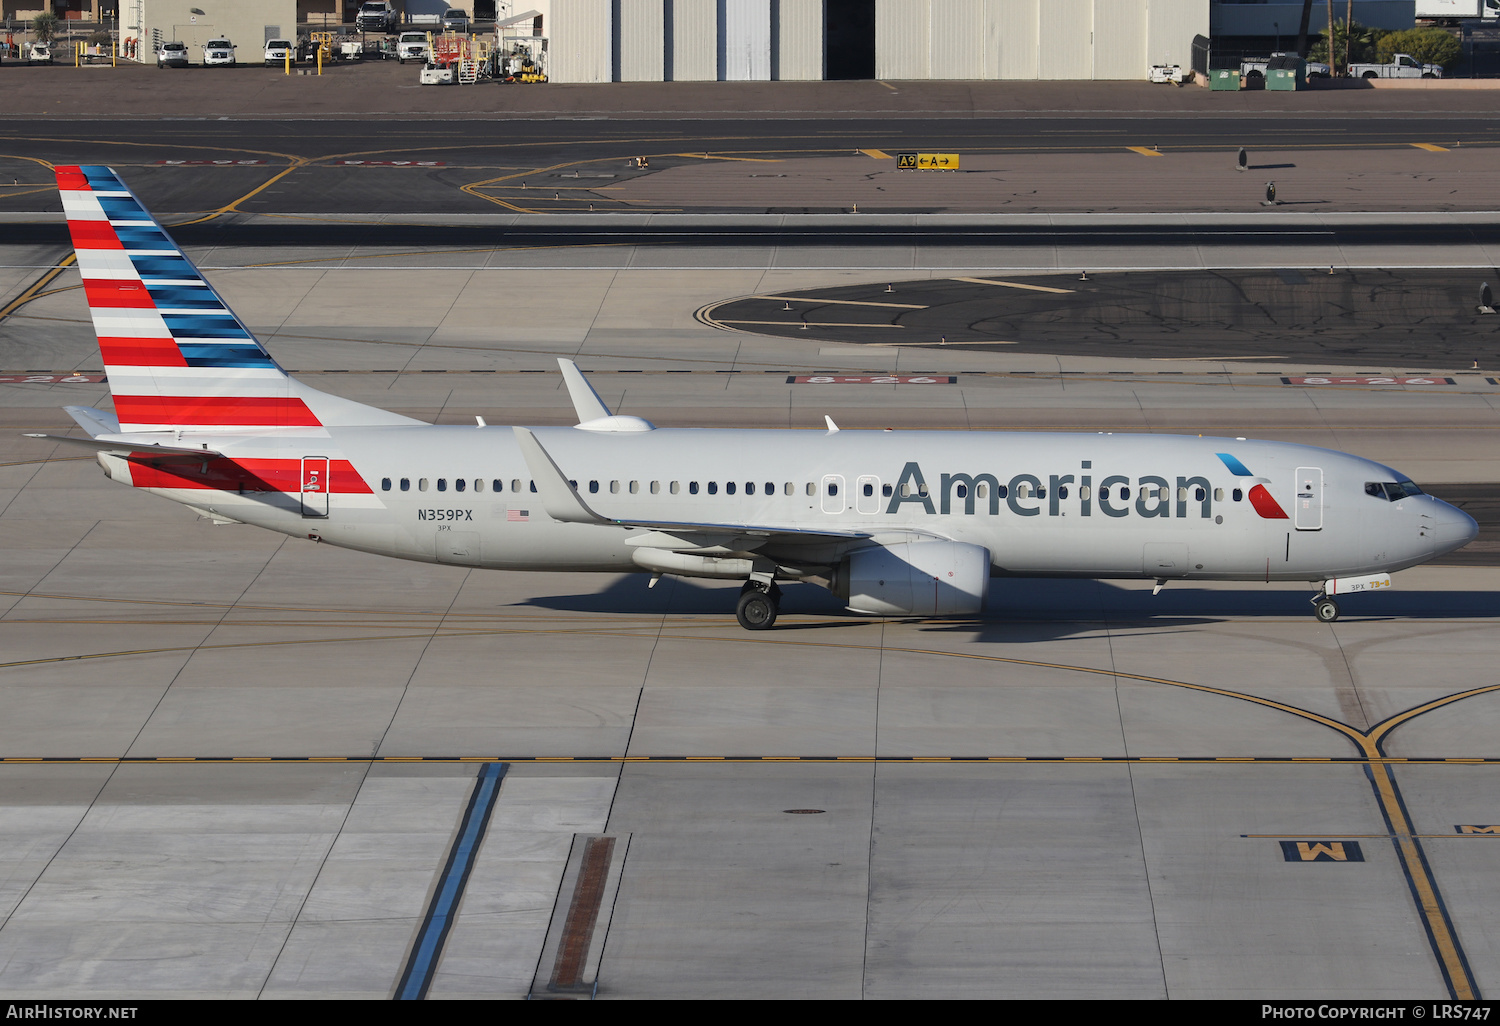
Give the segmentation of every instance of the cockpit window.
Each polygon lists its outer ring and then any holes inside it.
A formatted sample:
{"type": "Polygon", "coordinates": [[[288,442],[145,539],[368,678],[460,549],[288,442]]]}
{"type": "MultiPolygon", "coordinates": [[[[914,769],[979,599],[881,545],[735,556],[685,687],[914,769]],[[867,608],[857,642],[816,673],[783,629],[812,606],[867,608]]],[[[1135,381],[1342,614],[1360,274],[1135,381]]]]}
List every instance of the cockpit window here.
{"type": "Polygon", "coordinates": [[[1394,502],[1405,498],[1423,494],[1422,490],[1409,479],[1396,482],[1365,482],[1365,494],[1394,502]]]}

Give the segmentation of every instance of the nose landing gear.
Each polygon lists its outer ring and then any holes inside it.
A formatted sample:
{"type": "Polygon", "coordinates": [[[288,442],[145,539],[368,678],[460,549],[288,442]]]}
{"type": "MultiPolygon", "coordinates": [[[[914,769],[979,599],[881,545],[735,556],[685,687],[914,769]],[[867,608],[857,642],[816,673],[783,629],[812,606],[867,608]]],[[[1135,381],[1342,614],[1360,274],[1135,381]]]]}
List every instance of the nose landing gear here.
{"type": "Polygon", "coordinates": [[[1320,594],[1311,599],[1316,617],[1322,623],[1331,623],[1339,619],[1340,609],[1336,601],[1325,594],[1320,594]]]}
{"type": "Polygon", "coordinates": [[[774,581],[764,583],[752,580],[747,582],[742,588],[736,611],[736,617],[741,627],[750,630],[765,630],[774,626],[779,610],[779,602],[781,591],[774,581]]]}

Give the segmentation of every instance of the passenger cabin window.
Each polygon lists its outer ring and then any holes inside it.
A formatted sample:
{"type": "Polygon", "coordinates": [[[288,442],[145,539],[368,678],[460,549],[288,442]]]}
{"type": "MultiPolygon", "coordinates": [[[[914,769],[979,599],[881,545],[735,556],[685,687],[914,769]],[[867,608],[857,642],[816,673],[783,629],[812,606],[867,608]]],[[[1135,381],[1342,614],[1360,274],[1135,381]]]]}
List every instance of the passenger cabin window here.
{"type": "Polygon", "coordinates": [[[1206,497],[1206,491],[1203,487],[1199,486],[1194,489],[1193,497],[1195,501],[1203,502],[1206,497]]]}
{"type": "Polygon", "coordinates": [[[381,487],[383,491],[390,491],[392,487],[392,479],[388,478],[382,478],[381,487]]]}
{"type": "Polygon", "coordinates": [[[588,487],[589,493],[597,493],[599,490],[599,482],[596,480],[590,480],[588,487]]]}
{"type": "Polygon", "coordinates": [[[791,496],[795,494],[794,484],[791,482],[786,482],[784,485],[784,495],[791,496]]]}
{"type": "Polygon", "coordinates": [[[436,483],[438,492],[444,492],[447,490],[447,479],[439,478],[436,483]]]}
{"type": "Polygon", "coordinates": [[[866,497],[872,497],[874,494],[874,488],[873,484],[869,482],[865,482],[862,486],[862,494],[866,497]]]}
{"type": "Polygon", "coordinates": [[[709,481],[707,487],[708,494],[713,495],[718,493],[718,486],[717,482],[709,481]]]}
{"type": "Polygon", "coordinates": [[[502,479],[494,479],[492,482],[492,491],[499,493],[504,491],[503,485],[504,483],[502,479]]]}
{"type": "Polygon", "coordinates": [[[529,481],[528,483],[529,493],[536,493],[537,489],[535,481],[529,481]]]}
{"type": "Polygon", "coordinates": [[[1225,495],[1223,488],[1214,488],[1214,500],[1218,502],[1224,501],[1225,495]]]}
{"type": "Polygon", "coordinates": [[[966,498],[968,494],[968,488],[966,484],[960,483],[955,486],[955,495],[959,498],[966,498]]]}
{"type": "Polygon", "coordinates": [[[805,487],[806,494],[811,497],[816,495],[816,485],[812,482],[808,482],[805,487]]]}
{"type": "Polygon", "coordinates": [[[454,483],[456,491],[461,492],[465,491],[466,485],[466,479],[456,479],[454,483]]]}
{"type": "Polygon", "coordinates": [[[418,479],[418,491],[425,492],[428,488],[428,479],[424,478],[418,479]]]}
{"type": "Polygon", "coordinates": [[[1232,490],[1231,494],[1233,502],[1240,502],[1243,498],[1243,490],[1236,488],[1232,490]]]}
{"type": "Polygon", "coordinates": [[[734,495],[736,492],[736,483],[731,481],[732,482],[726,482],[725,487],[725,491],[727,495],[734,495]]]}
{"type": "Polygon", "coordinates": [[[669,493],[675,495],[680,493],[680,483],[677,481],[671,481],[669,488],[669,493]]]}
{"type": "Polygon", "coordinates": [[[756,487],[754,482],[745,482],[745,495],[754,495],[755,493],[756,487]]]}
{"type": "Polygon", "coordinates": [[[611,494],[618,494],[620,490],[620,483],[617,479],[610,482],[610,490],[611,494]]]}
{"type": "Polygon", "coordinates": [[[660,481],[652,481],[650,484],[650,494],[659,494],[660,490],[660,481]]]}
{"type": "Polygon", "coordinates": [[[1064,485],[1060,485],[1058,489],[1058,495],[1060,499],[1067,499],[1069,496],[1069,488],[1064,485]]]}
{"type": "Polygon", "coordinates": [[[410,478],[401,478],[399,484],[400,490],[404,492],[410,490],[410,478]]]}
{"type": "Polygon", "coordinates": [[[689,493],[694,495],[698,494],[699,488],[699,484],[695,481],[690,481],[688,487],[689,493]]]}
{"type": "Polygon", "coordinates": [[[482,492],[484,489],[484,484],[483,479],[475,479],[473,483],[474,492],[482,492]]]}
{"type": "Polygon", "coordinates": [[[882,495],[885,497],[891,497],[893,493],[893,487],[889,484],[882,484],[882,495]]]}
{"type": "Polygon", "coordinates": [[[837,496],[839,492],[838,484],[830,481],[827,485],[827,494],[830,496],[837,496]]]}
{"type": "Polygon", "coordinates": [[[639,482],[632,480],[629,484],[629,490],[630,494],[638,494],[639,490],[639,482]]]}
{"type": "Polygon", "coordinates": [[[511,492],[520,492],[522,489],[520,479],[512,479],[511,484],[511,492]]]}

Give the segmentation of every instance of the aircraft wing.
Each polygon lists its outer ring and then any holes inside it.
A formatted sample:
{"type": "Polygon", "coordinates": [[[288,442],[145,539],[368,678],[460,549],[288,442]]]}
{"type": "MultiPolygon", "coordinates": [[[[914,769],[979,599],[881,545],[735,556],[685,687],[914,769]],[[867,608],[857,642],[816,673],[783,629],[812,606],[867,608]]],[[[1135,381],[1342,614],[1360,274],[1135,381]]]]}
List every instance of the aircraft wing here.
{"type": "Polygon", "coordinates": [[[514,427],[513,431],[536,486],[544,510],[556,521],[647,529],[660,534],[659,544],[664,547],[683,547],[682,542],[698,547],[705,542],[728,547],[756,547],[773,539],[784,542],[850,541],[872,537],[869,532],[828,529],[810,529],[742,523],[709,523],[622,519],[605,517],[589,507],[532,432],[524,427],[514,427]],[[728,539],[745,539],[749,545],[726,546],[728,539]],[[708,535],[712,538],[683,539],[683,535],[708,535]]]}

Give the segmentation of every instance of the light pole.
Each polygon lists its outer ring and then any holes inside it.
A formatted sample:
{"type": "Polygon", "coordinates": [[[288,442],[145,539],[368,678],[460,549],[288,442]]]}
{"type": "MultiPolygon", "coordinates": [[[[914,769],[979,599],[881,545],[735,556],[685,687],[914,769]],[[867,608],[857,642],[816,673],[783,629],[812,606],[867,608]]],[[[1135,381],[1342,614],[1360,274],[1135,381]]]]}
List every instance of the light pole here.
{"type": "Polygon", "coordinates": [[[1273,27],[1276,33],[1276,38],[1275,51],[1280,52],[1279,22],[1273,22],[1273,27]]]}

